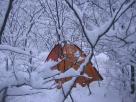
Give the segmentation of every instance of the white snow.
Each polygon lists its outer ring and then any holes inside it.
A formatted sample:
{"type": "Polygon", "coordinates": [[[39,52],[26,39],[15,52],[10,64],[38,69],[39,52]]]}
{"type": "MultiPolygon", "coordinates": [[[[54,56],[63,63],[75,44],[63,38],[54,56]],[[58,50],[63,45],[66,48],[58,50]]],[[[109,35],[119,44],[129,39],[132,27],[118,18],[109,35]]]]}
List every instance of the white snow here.
{"type": "MultiPolygon", "coordinates": [[[[77,71],[72,68],[63,73],[52,69],[61,61],[60,59],[56,62],[51,60],[45,61],[49,53],[49,52],[45,52],[38,55],[38,51],[47,50],[43,48],[42,50],[37,48],[42,48],[45,43],[47,44],[45,48],[51,49],[51,47],[54,43],[56,39],[54,35],[55,31],[55,27],[49,13],[48,17],[46,19],[45,15],[47,15],[45,11],[43,16],[42,7],[40,15],[35,11],[36,7],[41,8],[37,0],[32,1],[28,0],[21,2],[18,0],[15,5],[15,13],[12,9],[11,17],[8,22],[3,36],[6,38],[7,42],[6,41],[3,43],[7,43],[7,45],[0,45],[0,92],[3,88],[8,87],[8,90],[6,100],[8,102],[61,102],[65,99],[62,89],[57,89],[55,79],[58,79],[68,77],[72,77],[72,80],[68,81],[63,84],[64,93],[67,95],[70,91],[73,98],[74,102],[132,102],[130,97],[136,98],[135,94],[132,96],[130,93],[131,87],[130,82],[131,78],[130,73],[130,66],[125,66],[130,64],[136,66],[135,61],[136,60],[135,55],[135,28],[134,21],[132,27],[130,28],[132,35],[125,39],[127,41],[132,41],[134,44],[128,44],[128,46],[123,48],[115,48],[115,52],[118,52],[115,57],[117,57],[116,61],[112,60],[106,55],[103,53],[101,53],[92,58],[93,66],[97,66],[96,67],[102,76],[104,80],[100,82],[92,82],[89,87],[90,87],[92,93],[93,94],[89,95],[89,91],[87,87],[82,87],[78,85],[71,90],[70,90],[78,76],[83,76],[89,78],[87,74],[79,75],[84,70],[84,66],[88,63],[91,53],[85,58],[84,57],[80,57],[80,53],[77,51],[74,55],[79,59],[76,61],[85,61],[82,63],[77,71]],[[17,12],[21,10],[23,7],[25,11],[27,9],[26,17],[23,17],[21,13],[17,12]],[[24,42],[23,40],[27,38],[29,37],[27,46],[24,50],[19,47],[23,48],[24,42]],[[31,31],[29,36],[26,36],[30,27],[32,23],[36,23],[31,31]],[[39,37],[43,37],[41,41],[37,41],[40,33],[44,33],[39,37]],[[16,5],[17,7],[19,2],[21,9],[16,11],[16,5]],[[30,15],[34,19],[29,23],[30,15]],[[31,56],[29,50],[33,50],[33,54],[31,56]],[[15,45],[16,47],[10,45],[14,45],[16,39],[18,40],[15,45]],[[21,87],[15,87],[18,85],[25,84],[21,87]],[[18,31],[18,26],[20,26],[20,31],[18,31]],[[28,9],[31,5],[33,8],[28,9]],[[8,53],[12,51],[14,53],[8,53]],[[15,23],[16,21],[20,24],[15,23]],[[33,41],[28,42],[32,39],[33,41]],[[10,33],[14,30],[12,34],[10,33]],[[121,66],[119,61],[121,61],[121,66]],[[6,69],[8,65],[8,69],[6,69]],[[126,101],[122,101],[126,99],[126,101]],[[22,19],[27,18],[24,20],[22,19]],[[42,23],[44,24],[37,24],[42,23]]],[[[109,29],[113,23],[113,21],[116,21],[120,16],[135,0],[129,0],[125,2],[121,10],[118,13],[117,6],[112,18],[108,17],[104,20],[100,20],[101,18],[98,12],[103,13],[98,10],[96,12],[100,26],[96,27],[92,24],[91,26],[88,24],[92,18],[87,13],[86,11],[90,5],[87,1],[83,7],[73,4],[73,7],[76,11],[79,16],[84,27],[86,33],[92,45],[95,45],[98,40],[106,33],[111,33],[110,35],[116,35],[113,33],[121,33],[124,31],[119,29],[119,31],[109,29]],[[89,20],[84,21],[86,15],[89,20]]],[[[78,28],[77,23],[78,19],[72,15],[72,14],[67,6],[62,14],[63,9],[60,13],[60,8],[59,6],[60,22],[62,24],[62,16],[66,17],[62,26],[63,29],[58,29],[58,33],[62,38],[60,39],[64,40],[65,35],[62,37],[62,31],[65,33],[69,32],[70,34],[73,33],[72,36],[77,36],[73,34],[79,33],[79,36],[82,32],[78,28]]],[[[48,0],[53,15],[56,15],[54,9],[56,10],[53,0],[48,0]]],[[[0,7],[0,20],[0,29],[3,22],[3,16],[7,6],[5,6],[2,12],[0,7]]],[[[71,35],[67,35],[66,39],[71,40],[68,38],[78,41],[80,37],[76,39],[71,38],[71,35]]],[[[64,102],[72,102],[69,96],[64,102]]],[[[104,1],[100,2],[100,6],[104,4],[106,8],[107,6],[104,1]]],[[[120,4],[126,0],[116,1],[120,4]]],[[[61,0],[57,2],[62,4],[62,8],[64,1],[60,2],[61,0]]],[[[8,0],[3,4],[9,3],[8,0]]],[[[47,4],[46,0],[43,3],[47,4]]],[[[61,43],[62,47],[65,44],[61,43]]],[[[121,34],[118,35],[123,38],[121,34]]],[[[48,7],[46,8],[48,13],[48,7]]],[[[24,10],[22,14],[25,14],[24,10]]],[[[119,28],[119,23],[118,26],[114,25],[119,28]]],[[[75,3],[78,1],[73,1],[75,3]]],[[[96,9],[94,5],[94,10],[96,9]]],[[[133,11],[134,15],[136,13],[133,11]]],[[[119,21],[118,23],[123,22],[119,21]]],[[[82,2],[80,0],[78,2],[82,2]]],[[[133,6],[131,9],[133,10],[133,6]]],[[[1,92],[0,97],[1,99],[1,92]]],[[[104,8],[107,11],[108,10],[104,8]]]]}
{"type": "Polygon", "coordinates": [[[13,52],[20,54],[22,54],[30,56],[30,53],[20,49],[16,47],[14,47],[7,45],[0,45],[0,50],[12,51],[13,52]]]}
{"type": "MultiPolygon", "coordinates": [[[[43,64],[43,63],[33,72],[31,74],[30,86],[24,86],[19,88],[13,87],[14,88],[9,88],[8,93],[9,96],[7,98],[9,102],[39,102],[37,101],[44,102],[61,102],[64,98],[63,94],[61,89],[48,89],[52,83],[48,85],[43,83],[48,80],[43,80],[43,77],[46,77],[45,78],[53,74],[55,74],[54,71],[50,70],[51,66],[55,65],[57,62],[50,61],[43,64]],[[19,96],[14,96],[14,95],[18,95],[19,96]],[[22,95],[24,96],[21,96],[22,95]]],[[[92,94],[90,95],[87,87],[81,87],[81,86],[77,84],[72,90],[72,92],[71,94],[75,102],[91,102],[89,101],[98,102],[121,102],[121,98],[118,93],[114,90],[109,88],[105,85],[106,81],[105,79],[104,81],[100,82],[95,82],[92,83],[91,82],[90,87],[92,94]],[[99,83],[100,83],[100,87],[99,84],[99,83]]],[[[85,63],[81,66],[80,65],[80,70],[76,71],[73,69],[72,68],[64,73],[61,74],[55,77],[61,78],[69,76],[77,75],[78,76],[80,71],[82,70],[82,66],[85,65],[87,63],[89,56],[85,59],[85,63]]],[[[13,78],[12,80],[11,73],[9,72],[3,72],[4,75],[0,74],[1,76],[8,75],[4,77],[2,83],[0,83],[0,87],[5,84],[11,85],[15,85],[17,84],[15,79],[13,78]],[[6,79],[4,78],[6,77],[6,79]]],[[[106,79],[102,69],[102,63],[103,63],[108,60],[108,59],[105,54],[102,53],[97,56],[96,55],[96,59],[100,61],[101,66],[102,76],[106,79]]],[[[65,93],[66,95],[69,90],[74,81],[75,81],[76,77],[73,77],[72,80],[69,81],[64,84],[63,87],[65,93]]],[[[71,102],[71,101],[70,97],[68,97],[65,102],[71,102]]],[[[28,81],[29,78],[26,77],[28,81]]],[[[2,77],[0,77],[1,79],[2,81],[2,77]]],[[[23,74],[26,76],[28,75],[23,74]]],[[[18,74],[21,75],[21,74],[22,73],[18,74]]],[[[43,55],[44,57],[44,54],[43,55]]]]}
{"type": "Polygon", "coordinates": [[[80,75],[80,73],[79,73],[75,70],[73,69],[75,68],[71,68],[65,72],[58,75],[53,78],[58,79],[59,79],[67,77],[75,77],[80,75]]]}
{"type": "Polygon", "coordinates": [[[77,50],[74,54],[74,56],[78,58],[79,56],[80,58],[80,52],[78,51],[77,50]]]}

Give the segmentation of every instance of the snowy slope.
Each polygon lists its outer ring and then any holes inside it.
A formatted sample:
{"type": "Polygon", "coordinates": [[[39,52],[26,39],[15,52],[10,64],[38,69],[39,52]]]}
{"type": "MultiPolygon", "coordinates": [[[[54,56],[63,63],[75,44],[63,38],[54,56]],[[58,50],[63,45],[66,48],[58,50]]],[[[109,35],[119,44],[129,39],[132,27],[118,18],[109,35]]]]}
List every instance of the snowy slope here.
{"type": "MultiPolygon", "coordinates": [[[[100,88],[97,82],[95,82],[90,85],[90,86],[92,93],[90,96],[88,90],[86,87],[82,88],[81,86],[77,86],[77,87],[73,89],[72,94],[72,96],[75,102],[121,102],[121,100],[119,96],[116,91],[109,89],[108,90],[105,86],[101,85],[100,84],[100,88]]],[[[8,97],[9,102],[60,102],[59,99],[60,99],[62,94],[61,95],[61,90],[56,89],[50,90],[31,90],[31,88],[29,87],[23,87],[19,89],[13,89],[9,90],[13,92],[9,92],[9,96],[11,93],[12,95],[16,94],[21,95],[25,94],[23,95],[25,96],[12,96],[8,97]],[[28,94],[31,93],[33,93],[29,95],[24,95],[26,94],[28,94]]],[[[65,101],[67,102],[71,102],[71,99],[69,98],[65,101]]]]}
{"type": "MultiPolygon", "coordinates": [[[[95,58],[100,62],[97,64],[101,64],[99,69],[104,79],[102,82],[94,82],[90,84],[90,88],[92,93],[93,94],[89,95],[89,92],[87,87],[82,87],[79,85],[78,84],[76,88],[73,88],[72,92],[72,96],[74,100],[74,102],[121,102],[121,98],[119,96],[118,92],[113,89],[112,89],[107,86],[108,83],[104,74],[105,73],[103,68],[102,67],[102,63],[107,60],[107,58],[104,54],[100,54],[100,55],[95,58]]],[[[27,86],[24,86],[20,88],[10,88],[8,91],[8,99],[7,97],[8,102],[60,102],[60,98],[62,98],[62,91],[58,89],[50,89],[52,90],[43,89],[37,90],[27,86]],[[13,96],[16,95],[18,96],[13,96]]],[[[70,97],[65,101],[68,102],[72,102],[70,98],[70,97]]]]}

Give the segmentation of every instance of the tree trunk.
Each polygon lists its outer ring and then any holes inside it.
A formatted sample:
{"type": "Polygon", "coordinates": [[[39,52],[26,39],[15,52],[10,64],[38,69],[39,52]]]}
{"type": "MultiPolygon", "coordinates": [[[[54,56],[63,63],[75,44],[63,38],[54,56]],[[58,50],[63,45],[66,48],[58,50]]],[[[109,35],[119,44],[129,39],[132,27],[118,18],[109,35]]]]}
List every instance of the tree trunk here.
{"type": "Polygon", "coordinates": [[[8,8],[7,9],[4,19],[2,26],[0,29],[0,45],[2,41],[2,36],[7,22],[10,12],[12,8],[12,5],[14,0],[9,0],[8,8]]]}
{"type": "Polygon", "coordinates": [[[135,70],[133,65],[131,65],[131,94],[134,94],[135,92],[135,70]]]}
{"type": "Polygon", "coordinates": [[[0,94],[1,95],[0,100],[0,102],[6,102],[7,93],[8,87],[6,87],[0,94]]]}

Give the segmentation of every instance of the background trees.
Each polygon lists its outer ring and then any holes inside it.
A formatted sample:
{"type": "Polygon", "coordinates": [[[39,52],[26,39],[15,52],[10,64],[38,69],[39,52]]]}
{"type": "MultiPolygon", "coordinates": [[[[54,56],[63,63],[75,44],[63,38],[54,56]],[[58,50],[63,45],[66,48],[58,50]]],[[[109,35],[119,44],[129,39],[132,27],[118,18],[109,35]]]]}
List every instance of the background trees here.
{"type": "MultiPolygon", "coordinates": [[[[119,91],[121,95],[123,102],[127,101],[131,99],[132,102],[136,98],[135,94],[136,80],[135,82],[136,52],[136,29],[135,25],[136,21],[136,11],[135,0],[71,0],[13,0],[0,0],[0,36],[1,64],[0,71],[2,78],[0,82],[1,84],[5,79],[9,80],[10,75],[12,80],[9,84],[5,81],[5,85],[3,84],[0,85],[0,92],[4,94],[3,96],[6,96],[6,91],[9,86],[17,86],[27,85],[32,87],[35,86],[31,82],[35,75],[33,77],[33,72],[37,72],[38,66],[42,64],[43,59],[38,60],[37,56],[42,52],[46,51],[50,51],[53,47],[55,43],[65,40],[78,45],[82,50],[89,54],[88,59],[90,59],[97,68],[100,66],[100,71],[104,70],[103,74],[105,81],[104,86],[108,85],[113,88],[119,91]],[[97,58],[98,54],[103,54],[107,56],[107,60],[101,64],[97,58]],[[131,98],[127,97],[131,95],[131,98]],[[5,89],[5,91],[2,90],[5,89]]],[[[66,96],[68,96],[72,89],[71,87],[66,96]]],[[[61,100],[63,101],[67,98],[65,97],[61,100]]],[[[40,79],[42,77],[36,74],[40,79]]],[[[4,100],[1,102],[4,102],[5,97],[3,97],[4,100]]]]}

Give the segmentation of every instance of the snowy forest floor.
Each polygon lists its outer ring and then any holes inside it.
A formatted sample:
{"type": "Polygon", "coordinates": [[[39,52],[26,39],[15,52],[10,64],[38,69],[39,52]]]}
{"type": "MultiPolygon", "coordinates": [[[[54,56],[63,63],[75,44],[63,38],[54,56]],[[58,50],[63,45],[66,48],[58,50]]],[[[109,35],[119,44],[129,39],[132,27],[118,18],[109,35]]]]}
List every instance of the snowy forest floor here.
{"type": "MultiPolygon", "coordinates": [[[[121,102],[121,98],[119,96],[118,92],[108,88],[100,83],[100,86],[98,82],[93,82],[90,86],[90,88],[92,92],[91,96],[90,94],[89,96],[89,92],[87,87],[82,88],[81,86],[77,85],[77,87],[73,89],[72,94],[72,96],[74,100],[74,102],[121,102]]],[[[8,98],[9,102],[59,102],[59,100],[61,92],[59,91],[62,91],[57,89],[47,90],[33,90],[29,87],[25,86],[25,87],[10,89],[8,94],[11,94],[12,92],[12,95],[16,94],[20,95],[20,94],[24,96],[9,96],[8,98]],[[35,93],[37,94],[32,94],[28,95],[30,93],[35,93]]],[[[71,100],[69,97],[66,102],[71,102],[71,100]]]]}
{"type": "MultiPolygon", "coordinates": [[[[79,85],[76,86],[72,91],[72,95],[74,102],[121,102],[122,99],[117,90],[114,89],[108,86],[108,83],[107,78],[104,73],[105,73],[105,70],[101,67],[104,65],[98,65],[102,68],[99,68],[99,70],[102,75],[104,80],[100,82],[96,81],[97,82],[92,82],[90,85],[91,92],[92,92],[90,96],[89,91],[87,87],[82,87],[79,85]]],[[[49,90],[45,89],[37,90],[27,86],[24,86],[20,88],[9,88],[8,93],[9,96],[7,98],[8,102],[59,102],[59,98],[60,99],[62,94],[60,89],[53,89],[49,90]],[[18,95],[19,96],[14,96],[14,95],[18,95]],[[11,95],[13,96],[10,96],[11,95]]],[[[101,64],[102,62],[107,60],[106,55],[105,57],[102,53],[100,56],[97,56],[97,60],[98,59],[101,64]]],[[[69,96],[68,99],[67,98],[66,102],[72,102],[69,96]]],[[[48,53],[44,53],[40,55],[42,56],[44,55],[48,55],[48,53]]]]}

